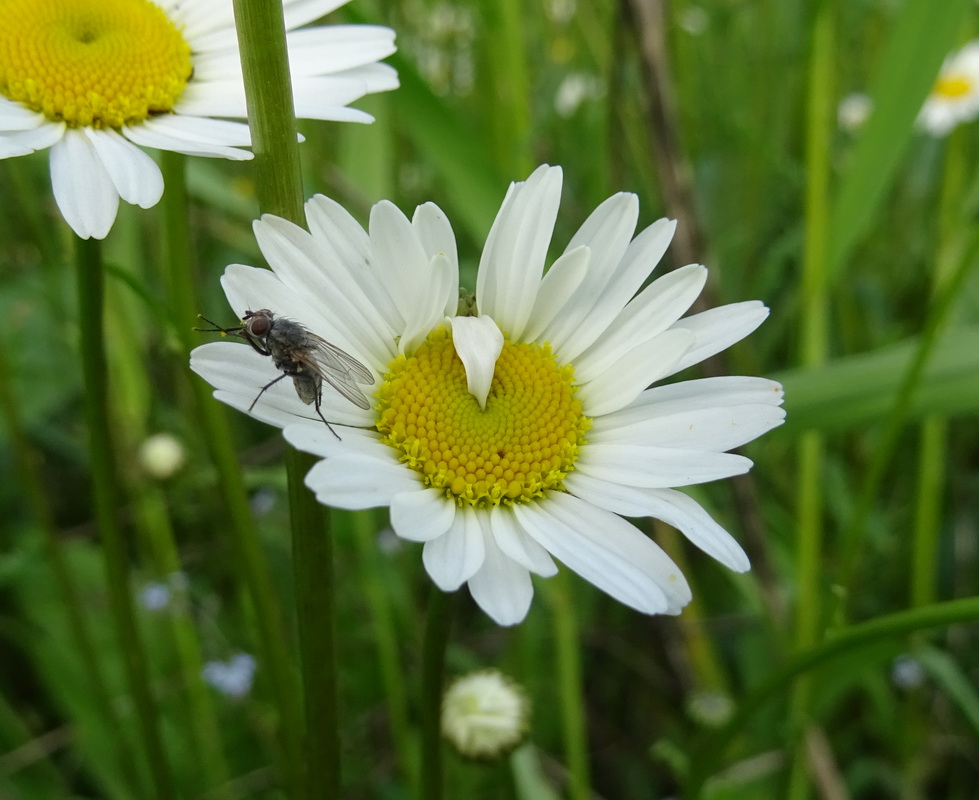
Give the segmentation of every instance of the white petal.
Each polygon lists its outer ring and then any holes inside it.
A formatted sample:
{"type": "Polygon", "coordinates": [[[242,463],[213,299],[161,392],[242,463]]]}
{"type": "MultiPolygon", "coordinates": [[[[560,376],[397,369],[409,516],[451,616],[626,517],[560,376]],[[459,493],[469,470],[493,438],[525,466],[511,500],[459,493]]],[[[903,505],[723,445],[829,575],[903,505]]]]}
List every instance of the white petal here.
{"type": "Polygon", "coordinates": [[[651,488],[665,488],[691,485],[725,478],[748,472],[753,464],[747,457],[728,453],[708,453],[701,450],[687,450],[623,444],[589,443],[582,451],[575,467],[584,473],[614,483],[651,488]]]}
{"type": "Polygon", "coordinates": [[[301,316],[304,312],[295,307],[290,313],[323,337],[344,349],[354,347],[355,357],[360,358],[370,354],[367,363],[379,372],[395,355],[394,345],[396,332],[378,313],[371,297],[365,294],[345,269],[337,268],[330,250],[324,247],[322,241],[291,222],[271,215],[264,215],[253,227],[259,247],[278,278],[308,305],[314,316],[301,316]]]}
{"type": "Polygon", "coordinates": [[[589,380],[606,365],[621,358],[629,350],[663,332],[684,314],[700,293],[707,279],[707,270],[701,265],[690,265],[669,273],[655,281],[629,303],[602,335],[600,339],[574,360],[575,377],[583,383],[589,380]]]}
{"type": "Polygon", "coordinates": [[[508,557],[528,570],[544,577],[550,577],[557,573],[557,567],[546,550],[524,532],[523,528],[517,522],[511,508],[496,505],[490,511],[490,527],[497,545],[508,557]]]}
{"type": "Polygon", "coordinates": [[[672,328],[690,330],[695,336],[694,346],[679,360],[671,375],[702,361],[734,344],[750,334],[767,318],[770,310],[759,301],[747,301],[719,307],[679,320],[672,328]]]}
{"type": "Polygon", "coordinates": [[[620,602],[645,613],[677,614],[690,599],[690,590],[680,570],[658,546],[634,527],[617,516],[570,495],[553,493],[547,498],[536,503],[515,505],[516,517],[525,530],[551,553],[571,569],[620,602]]]}
{"type": "Polygon", "coordinates": [[[578,396],[585,405],[586,413],[594,417],[613,412],[629,404],[650,384],[676,371],[675,364],[690,348],[693,338],[686,330],[668,330],[651,340],[642,343],[630,350],[617,360],[606,365],[604,370],[594,375],[590,381],[580,387],[578,396]]]}
{"type": "Polygon", "coordinates": [[[444,591],[454,591],[475,574],[482,565],[485,557],[485,546],[480,523],[476,512],[468,508],[457,512],[453,523],[445,534],[438,538],[425,543],[423,550],[423,562],[429,575],[438,587],[444,591]]]}
{"type": "Polygon", "coordinates": [[[384,327],[379,329],[380,335],[387,335],[386,331],[402,330],[403,320],[387,288],[381,281],[378,273],[372,266],[372,250],[368,234],[344,208],[334,201],[322,195],[316,195],[306,203],[306,212],[309,229],[316,239],[326,257],[325,263],[330,264],[334,271],[342,272],[357,285],[381,318],[386,321],[384,327]]]}
{"type": "Polygon", "coordinates": [[[122,134],[131,141],[142,146],[191,155],[207,157],[220,157],[232,160],[247,160],[253,157],[252,153],[228,145],[247,145],[251,143],[247,124],[229,121],[186,116],[178,114],[170,114],[146,120],[137,125],[122,127],[122,134]]]}
{"type": "Polygon", "coordinates": [[[293,31],[288,34],[287,39],[291,76],[293,80],[311,75],[325,75],[340,72],[378,61],[395,52],[395,32],[389,28],[371,25],[332,25],[293,31]]]}
{"type": "Polygon", "coordinates": [[[443,311],[443,315],[454,316],[457,310],[459,295],[459,272],[457,248],[455,237],[448,219],[443,211],[433,203],[426,203],[417,207],[412,218],[412,225],[424,250],[430,259],[441,254],[448,260],[450,284],[446,291],[446,303],[443,311]]]}
{"type": "Polygon", "coordinates": [[[200,118],[214,117],[233,119],[245,119],[247,115],[247,105],[243,82],[240,75],[234,79],[207,79],[203,76],[189,83],[173,108],[176,115],[200,118]]]}
{"type": "Polygon", "coordinates": [[[552,265],[541,281],[540,286],[531,316],[523,335],[525,342],[538,340],[566,305],[586,277],[590,262],[591,252],[588,247],[582,246],[566,252],[552,265]]]}
{"type": "Polygon", "coordinates": [[[84,127],[84,132],[94,147],[102,163],[109,175],[117,192],[124,201],[145,208],[153,207],[161,198],[164,187],[162,174],[158,166],[148,155],[128,141],[116,131],[112,129],[98,130],[84,127]]]}
{"type": "Polygon", "coordinates": [[[317,20],[349,2],[349,0],[284,0],[284,14],[286,30],[289,31],[313,21],[317,20]]]}
{"type": "Polygon", "coordinates": [[[477,279],[477,305],[480,313],[494,317],[512,340],[520,340],[535,303],[546,257],[560,201],[562,174],[560,168],[541,166],[523,183],[512,184],[491,229],[481,257],[477,279]]]}
{"type": "Polygon", "coordinates": [[[104,238],[111,228],[117,213],[119,196],[93,145],[81,130],[66,130],[64,137],[51,150],[50,164],[53,193],[58,206],[67,223],[80,238],[104,238]]]}
{"type": "Polygon", "coordinates": [[[709,514],[694,500],[681,492],[671,489],[656,489],[624,486],[600,480],[578,473],[573,473],[564,480],[567,490],[584,501],[618,514],[630,517],[654,517],[678,529],[694,544],[706,553],[734,571],[744,572],[750,569],[750,563],[744,551],[734,538],[711,518],[709,514]]]}
{"type": "Polygon", "coordinates": [[[493,536],[483,530],[485,559],[481,567],[468,581],[470,593],[482,610],[486,613],[499,625],[508,626],[521,622],[528,612],[533,595],[533,586],[527,569],[505,555],[494,541],[493,536]]]}
{"type": "Polygon", "coordinates": [[[697,410],[653,417],[643,422],[621,427],[606,433],[589,432],[589,441],[594,443],[605,442],[628,442],[633,444],[718,452],[729,451],[755,439],[784,422],[786,412],[778,407],[759,405],[725,407],[721,409],[697,410]]]}
{"type": "Polygon", "coordinates": [[[442,253],[432,257],[428,276],[422,292],[411,310],[411,315],[406,321],[405,329],[398,342],[398,351],[402,354],[411,353],[424,342],[428,334],[444,316],[444,310],[448,304],[447,299],[454,286],[458,287],[458,271],[442,253]]]}
{"type": "Polygon", "coordinates": [[[392,528],[399,537],[412,541],[423,542],[440,537],[452,526],[456,516],[456,505],[441,493],[430,488],[425,490],[401,494],[394,497],[391,504],[390,513],[392,528]]]}
{"type": "Polygon", "coordinates": [[[374,120],[372,116],[360,110],[345,107],[368,93],[368,86],[364,81],[354,78],[342,78],[327,76],[303,78],[293,85],[294,112],[297,119],[311,119],[368,123],[374,120]]]}
{"type": "Polygon", "coordinates": [[[29,131],[19,131],[11,133],[0,134],[0,159],[3,159],[28,155],[36,151],[36,143],[33,130],[29,131]]]}
{"type": "Polygon", "coordinates": [[[477,317],[458,317],[450,318],[454,347],[466,370],[468,391],[475,397],[481,409],[485,409],[486,401],[493,378],[497,359],[502,351],[504,337],[495,321],[487,315],[481,315],[477,317]]]}
{"type": "Polygon", "coordinates": [[[342,440],[335,437],[319,420],[313,422],[292,422],[283,429],[283,437],[296,449],[324,458],[355,456],[371,457],[382,460],[388,460],[392,452],[389,447],[382,442],[380,434],[372,429],[349,427],[342,428],[342,440]]]}
{"type": "Polygon", "coordinates": [[[664,219],[656,222],[629,243],[629,236],[634,229],[638,213],[637,200],[633,195],[621,194],[607,199],[586,221],[568,247],[586,245],[593,249],[593,263],[585,280],[545,335],[564,362],[571,360],[587,348],[601,335],[654,268],[671,239],[676,223],[664,219]]]}
{"type": "Polygon", "coordinates": [[[398,208],[388,201],[381,201],[371,209],[369,229],[373,256],[373,264],[380,280],[387,285],[403,320],[410,319],[417,298],[425,281],[430,261],[410,222],[398,208]]]}
{"type": "Polygon", "coordinates": [[[43,126],[47,118],[39,112],[34,111],[17,102],[11,101],[4,97],[0,96],[0,131],[5,132],[35,130],[43,126]]]}
{"type": "Polygon", "coordinates": [[[316,495],[317,500],[324,504],[350,510],[357,510],[390,505],[394,497],[400,494],[421,490],[423,486],[417,473],[393,461],[361,456],[348,456],[328,459],[318,462],[306,476],[305,483],[316,495]]]}

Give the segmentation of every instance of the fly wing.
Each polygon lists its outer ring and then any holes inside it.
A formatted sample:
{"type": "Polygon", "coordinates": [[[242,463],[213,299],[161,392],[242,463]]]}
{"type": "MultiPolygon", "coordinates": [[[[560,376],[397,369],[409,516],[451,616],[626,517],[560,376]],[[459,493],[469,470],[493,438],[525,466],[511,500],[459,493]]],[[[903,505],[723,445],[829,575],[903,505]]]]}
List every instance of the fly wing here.
{"type": "Polygon", "coordinates": [[[375,383],[374,377],[368,368],[348,353],[307,330],[308,344],[315,352],[315,366],[318,374],[343,396],[362,409],[370,410],[371,402],[358,385],[358,383],[371,385],[375,383]]]}

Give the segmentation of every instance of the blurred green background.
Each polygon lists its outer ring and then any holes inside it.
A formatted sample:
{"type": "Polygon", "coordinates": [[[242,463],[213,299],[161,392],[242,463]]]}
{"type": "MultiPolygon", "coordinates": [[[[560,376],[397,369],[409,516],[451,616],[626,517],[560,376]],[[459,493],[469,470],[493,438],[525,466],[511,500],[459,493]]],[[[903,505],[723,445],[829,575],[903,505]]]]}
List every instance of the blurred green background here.
{"type": "MultiPolygon", "coordinates": [[[[524,684],[535,708],[529,746],[508,762],[474,765],[448,754],[447,797],[540,799],[570,796],[626,800],[683,797],[706,781],[706,797],[973,798],[979,796],[979,645],[976,624],[944,624],[939,603],[975,596],[979,585],[979,277],[975,273],[979,176],[974,122],[940,140],[915,130],[913,122],[945,56],[974,35],[978,10],[966,0],[700,0],[393,2],[356,1],[329,20],[385,24],[398,31],[400,89],[356,104],[377,117],[372,127],[301,122],[305,194],[326,193],[365,222],[371,204],[388,197],[406,212],[431,199],[447,212],[459,241],[464,283],[473,286],[480,249],[509,182],[525,178],[538,163],[562,164],[566,181],[553,250],[556,254],[599,201],[619,190],[640,195],[642,227],[664,215],[679,217],[679,234],[659,271],[696,260],[709,266],[708,305],[760,298],[773,310],[765,326],[710,365],[723,373],[773,376],[785,383],[788,424],[744,449],[757,465],[748,477],[691,491],[744,545],[755,568],[744,576],[730,573],[658,523],[636,521],[679,560],[696,600],[679,618],[646,617],[618,605],[572,574],[541,583],[528,619],[515,629],[498,629],[463,596],[449,652],[449,673],[496,665],[524,684]],[[571,598],[579,640],[591,790],[569,787],[555,659],[555,604],[571,598]],[[843,647],[796,680],[763,687],[782,665],[862,623],[898,619],[911,609],[939,609],[933,618],[843,647]],[[869,93],[875,112],[857,128],[838,123],[838,104],[853,92],[869,93]]],[[[5,413],[0,435],[0,798],[136,798],[146,781],[109,610],[89,490],[70,233],[53,206],[46,153],[0,162],[0,393],[5,413]],[[115,723],[89,680],[92,663],[104,676],[115,723]],[[66,612],[63,568],[78,587],[76,617],[66,612]],[[78,649],[78,616],[91,634],[91,659],[78,649]]],[[[109,270],[107,325],[113,409],[125,499],[117,513],[128,535],[132,584],[172,772],[182,797],[284,797],[275,766],[279,744],[267,671],[258,662],[252,687],[233,697],[203,680],[199,666],[257,652],[254,615],[230,541],[213,465],[196,429],[183,335],[200,313],[233,324],[217,280],[227,263],[261,264],[249,224],[258,212],[250,164],[191,158],[186,164],[200,309],[174,309],[169,302],[160,209],[123,208],[104,248],[109,270]],[[184,464],[165,479],[153,476],[138,456],[145,439],[162,431],[180,442],[184,464]]],[[[420,635],[430,585],[416,545],[396,541],[384,513],[334,513],[344,798],[409,798],[420,635]]],[[[278,431],[228,411],[288,639],[294,640],[283,442],[278,431]]]]}

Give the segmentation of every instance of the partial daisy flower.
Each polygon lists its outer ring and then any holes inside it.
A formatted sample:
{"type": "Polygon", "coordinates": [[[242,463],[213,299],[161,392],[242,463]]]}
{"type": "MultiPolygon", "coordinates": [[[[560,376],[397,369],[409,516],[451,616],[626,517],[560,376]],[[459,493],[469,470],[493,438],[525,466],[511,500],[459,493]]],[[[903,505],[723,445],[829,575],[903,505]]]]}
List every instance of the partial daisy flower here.
{"type": "Polygon", "coordinates": [[[309,231],[268,214],[254,225],[257,241],[273,271],[232,264],[221,279],[229,302],[239,317],[260,304],[295,320],[364,363],[376,379],[373,404],[365,411],[323,383],[321,411],[338,433],[336,437],[284,379],[258,392],[281,374],[271,360],[247,345],[221,340],[193,351],[190,366],[216,388],[215,397],[283,430],[290,444],[321,457],[305,480],[321,502],[350,510],[389,505],[393,530],[402,538],[424,543],[423,562],[433,581],[446,592],[466,584],[477,603],[500,625],[522,621],[533,598],[532,573],[546,577],[558,571],[552,556],[616,599],[642,612],[677,614],[691,598],[684,576],[664,551],[623,517],[654,516],[680,529],[693,543],[737,572],[750,567],[739,544],[679,487],[745,473],[752,461],[728,452],[782,423],[782,387],[759,377],[720,377],[654,386],[747,336],[769,313],[760,301],[732,304],[681,319],[705,285],[707,270],[697,263],[674,271],[641,288],[673,237],[675,222],[661,219],[632,239],[639,213],[636,195],[619,193],[598,206],[545,274],[545,262],[560,200],[562,171],[544,165],[525,182],[511,185],[482,253],[474,302],[459,302],[457,245],[445,214],[431,203],[418,207],[410,221],[389,201],[372,208],[368,233],[335,202],[317,195],[305,206],[309,231]]]}
{"type": "Polygon", "coordinates": [[[970,121],[979,115],[979,41],[972,41],[945,60],[938,78],[919,115],[917,123],[920,128],[936,136],[945,136],[958,124],[970,121]]]}
{"type": "MultiPolygon", "coordinates": [[[[162,197],[163,178],[155,162],[136,145],[192,155],[242,160],[251,158],[248,124],[230,120],[247,118],[238,45],[231,0],[11,0],[0,5],[0,158],[19,156],[49,148],[53,195],[67,223],[82,238],[105,238],[115,219],[120,199],[147,209],[162,197]]],[[[300,118],[370,122],[370,115],[345,106],[366,94],[393,89],[399,84],[394,69],[377,61],[394,52],[394,31],[379,26],[351,25],[303,29],[287,35],[296,114],[300,118]]],[[[343,5],[348,0],[284,0],[287,31],[298,28],[343,5]]]]}
{"type": "Polygon", "coordinates": [[[529,727],[530,705],[523,689],[497,670],[489,669],[459,677],[445,691],[442,704],[440,723],[442,734],[461,755],[471,759],[490,760],[512,752],[525,738],[529,727]]]}
{"type": "Polygon", "coordinates": [[[866,93],[854,92],[845,96],[839,103],[837,111],[837,119],[840,129],[848,133],[854,133],[861,129],[871,114],[873,106],[872,100],[866,93]]]}

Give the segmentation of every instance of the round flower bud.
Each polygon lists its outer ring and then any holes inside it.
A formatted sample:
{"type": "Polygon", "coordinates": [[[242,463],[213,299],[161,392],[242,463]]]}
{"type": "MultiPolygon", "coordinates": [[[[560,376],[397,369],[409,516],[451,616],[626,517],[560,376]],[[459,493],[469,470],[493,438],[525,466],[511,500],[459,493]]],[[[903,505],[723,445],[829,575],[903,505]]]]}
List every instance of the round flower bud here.
{"type": "Polygon", "coordinates": [[[172,435],[165,433],[160,433],[148,437],[139,447],[138,455],[141,466],[148,475],[159,480],[163,480],[172,476],[183,466],[185,459],[185,452],[181,443],[172,435]]]}
{"type": "Polygon", "coordinates": [[[491,760],[507,754],[517,747],[525,738],[529,721],[529,702],[521,688],[497,670],[488,669],[460,677],[449,686],[443,698],[441,718],[442,735],[465,757],[480,760],[491,760]]]}

